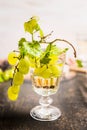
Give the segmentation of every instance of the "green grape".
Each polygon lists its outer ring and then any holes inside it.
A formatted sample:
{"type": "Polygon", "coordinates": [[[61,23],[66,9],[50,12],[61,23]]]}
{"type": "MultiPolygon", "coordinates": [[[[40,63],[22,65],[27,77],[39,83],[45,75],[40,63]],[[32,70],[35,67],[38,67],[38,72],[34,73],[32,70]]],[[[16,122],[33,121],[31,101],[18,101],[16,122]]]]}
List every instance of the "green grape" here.
{"type": "Polygon", "coordinates": [[[4,81],[5,80],[9,80],[9,71],[6,70],[3,74],[4,81]]]}
{"type": "Polygon", "coordinates": [[[40,74],[40,68],[35,68],[34,72],[34,76],[35,75],[39,76],[40,74]]]}
{"type": "Polygon", "coordinates": [[[16,85],[21,85],[23,83],[24,77],[22,73],[18,72],[16,72],[13,78],[13,84],[16,85]]]}
{"type": "Polygon", "coordinates": [[[13,75],[14,71],[12,67],[11,69],[7,70],[7,73],[9,73],[9,78],[13,78],[13,75]]]}
{"type": "Polygon", "coordinates": [[[30,66],[33,68],[35,68],[35,58],[30,58],[32,57],[29,58],[30,62],[30,66]]]}
{"type": "Polygon", "coordinates": [[[39,76],[47,69],[46,66],[42,66],[44,67],[35,68],[34,73],[34,74],[39,76]]]}
{"type": "Polygon", "coordinates": [[[31,57],[29,58],[30,62],[30,67],[35,68],[36,67],[40,67],[40,59],[38,58],[33,58],[31,57]]]}
{"type": "Polygon", "coordinates": [[[4,82],[4,80],[2,76],[0,74],[0,83],[4,82]]]}
{"type": "Polygon", "coordinates": [[[3,73],[2,69],[0,69],[0,83],[4,82],[3,73]]]}
{"type": "Polygon", "coordinates": [[[3,72],[3,76],[4,80],[10,80],[8,79],[13,78],[13,69],[9,69],[3,72]]]}
{"type": "Polygon", "coordinates": [[[24,58],[20,60],[18,66],[19,72],[21,72],[23,74],[27,74],[29,71],[29,61],[28,57],[24,57],[24,58]]]}
{"type": "Polygon", "coordinates": [[[4,81],[3,76],[3,72],[1,68],[0,71],[0,82],[3,82],[4,81]]]}
{"type": "Polygon", "coordinates": [[[20,86],[19,85],[17,86],[13,85],[12,88],[12,92],[16,94],[18,94],[20,90],[20,86]]]}
{"type": "Polygon", "coordinates": [[[48,68],[46,70],[41,73],[41,77],[46,78],[50,78],[51,74],[51,70],[48,68]]]}
{"type": "Polygon", "coordinates": [[[34,72],[35,75],[40,76],[44,78],[49,78],[51,75],[51,70],[45,66],[37,68],[36,68],[34,72]]]}
{"type": "Polygon", "coordinates": [[[49,63],[50,64],[54,64],[58,62],[58,56],[56,55],[51,55],[49,58],[51,59],[49,63]]]}
{"type": "Polygon", "coordinates": [[[62,69],[61,67],[56,64],[56,65],[49,66],[50,71],[51,69],[52,76],[57,77],[61,75],[62,69]]]}
{"type": "Polygon", "coordinates": [[[9,64],[14,65],[18,62],[19,53],[17,52],[10,52],[8,55],[8,60],[9,64]]]}
{"type": "Polygon", "coordinates": [[[18,96],[18,93],[14,93],[12,90],[12,86],[11,85],[8,89],[7,94],[8,94],[8,98],[13,101],[17,100],[18,96]]]}

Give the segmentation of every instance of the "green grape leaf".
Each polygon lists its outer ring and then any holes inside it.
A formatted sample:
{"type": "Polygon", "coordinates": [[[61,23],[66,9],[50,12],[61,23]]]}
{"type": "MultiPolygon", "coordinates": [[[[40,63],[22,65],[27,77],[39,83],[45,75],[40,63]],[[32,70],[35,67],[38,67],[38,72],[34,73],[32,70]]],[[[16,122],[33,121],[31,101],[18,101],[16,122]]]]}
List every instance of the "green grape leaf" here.
{"type": "Polygon", "coordinates": [[[23,56],[27,54],[26,46],[27,42],[25,38],[21,38],[18,43],[18,47],[20,51],[20,54],[23,56]]]}
{"type": "Polygon", "coordinates": [[[41,56],[40,63],[44,64],[48,64],[49,63],[51,59],[50,56],[54,54],[55,54],[57,49],[55,45],[49,44],[46,49],[42,54],[41,56]]]}
{"type": "Polygon", "coordinates": [[[69,48],[65,48],[63,51],[64,53],[67,52],[69,48]]]}
{"type": "Polygon", "coordinates": [[[19,41],[18,46],[21,47],[22,47],[23,42],[26,42],[26,39],[25,38],[21,38],[19,41]]]}
{"type": "Polygon", "coordinates": [[[38,30],[41,38],[42,36],[43,38],[44,34],[38,23],[37,17],[32,17],[30,20],[24,23],[24,28],[25,32],[27,32],[31,34],[35,33],[33,32],[38,32],[38,30]]]}
{"type": "Polygon", "coordinates": [[[57,47],[57,46],[53,44],[49,44],[47,47],[46,52],[49,52],[50,50],[50,55],[57,55],[57,56],[63,53],[64,51],[65,53],[68,49],[69,48],[61,49],[57,47]]]}
{"type": "Polygon", "coordinates": [[[83,67],[82,61],[78,59],[76,61],[78,67],[83,67]]]}
{"type": "Polygon", "coordinates": [[[24,23],[24,29],[25,31],[31,33],[29,34],[33,34],[35,30],[36,31],[39,31],[40,29],[39,25],[38,24],[36,19],[32,19],[29,21],[24,23]]]}
{"type": "Polygon", "coordinates": [[[55,55],[56,56],[57,56],[67,51],[68,49],[69,48],[61,49],[56,46],[57,45],[49,44],[46,49],[42,54],[40,59],[40,63],[43,64],[47,64],[51,61],[51,57],[55,55]]]}
{"type": "Polygon", "coordinates": [[[50,52],[50,54],[57,54],[59,50],[58,49],[56,46],[57,45],[49,44],[46,49],[46,52],[50,52]]]}
{"type": "Polygon", "coordinates": [[[43,31],[42,30],[41,28],[40,31],[40,37],[43,37],[44,35],[43,31]]]}
{"type": "Polygon", "coordinates": [[[19,42],[19,48],[21,55],[25,55],[28,54],[32,56],[33,57],[39,57],[42,51],[41,50],[40,43],[36,41],[33,41],[33,43],[29,42],[22,38],[19,42]]]}
{"type": "Polygon", "coordinates": [[[34,57],[40,57],[40,56],[42,52],[41,47],[39,42],[35,41],[33,43],[28,45],[29,47],[28,49],[28,53],[34,57]]]}
{"type": "Polygon", "coordinates": [[[48,64],[51,59],[51,57],[50,59],[47,53],[41,60],[40,58],[40,63],[44,64],[48,64]]]}

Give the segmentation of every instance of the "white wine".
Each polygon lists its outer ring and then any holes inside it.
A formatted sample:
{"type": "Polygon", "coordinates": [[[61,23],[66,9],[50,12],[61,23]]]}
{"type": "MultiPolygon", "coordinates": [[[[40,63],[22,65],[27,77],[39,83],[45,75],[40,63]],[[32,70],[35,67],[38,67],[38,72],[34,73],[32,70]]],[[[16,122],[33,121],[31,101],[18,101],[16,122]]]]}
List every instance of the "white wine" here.
{"type": "Polygon", "coordinates": [[[45,96],[47,96],[52,95],[56,93],[59,87],[60,77],[44,78],[43,78],[39,76],[32,76],[32,83],[34,91],[40,95],[45,96]]]}

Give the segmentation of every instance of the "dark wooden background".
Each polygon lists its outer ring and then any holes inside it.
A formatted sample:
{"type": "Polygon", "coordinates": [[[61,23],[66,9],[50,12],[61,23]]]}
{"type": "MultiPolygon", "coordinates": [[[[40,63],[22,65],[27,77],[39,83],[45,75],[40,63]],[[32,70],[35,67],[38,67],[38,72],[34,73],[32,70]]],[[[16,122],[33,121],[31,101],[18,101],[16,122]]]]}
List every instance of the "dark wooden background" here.
{"type": "Polygon", "coordinates": [[[10,82],[1,83],[0,86],[0,130],[87,130],[87,75],[83,74],[77,74],[72,78],[70,79],[66,79],[66,78],[61,81],[59,90],[55,95],[51,96],[53,99],[53,105],[60,108],[62,115],[59,119],[54,121],[48,122],[37,121],[33,119],[32,118],[29,113],[30,113],[30,111],[34,106],[38,105],[39,100],[40,96],[35,93],[32,89],[32,86],[30,81],[26,80],[25,81],[23,85],[22,84],[21,89],[18,100],[14,102],[8,100],[7,95],[7,89],[10,84],[10,82]]]}

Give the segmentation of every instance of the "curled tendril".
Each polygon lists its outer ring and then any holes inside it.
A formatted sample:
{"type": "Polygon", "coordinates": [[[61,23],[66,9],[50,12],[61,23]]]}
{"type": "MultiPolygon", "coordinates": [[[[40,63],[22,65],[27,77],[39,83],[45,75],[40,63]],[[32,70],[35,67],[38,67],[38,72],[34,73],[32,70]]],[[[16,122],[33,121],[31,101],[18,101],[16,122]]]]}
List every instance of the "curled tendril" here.
{"type": "Polygon", "coordinates": [[[48,43],[52,44],[58,41],[60,41],[64,42],[68,44],[73,48],[75,58],[77,56],[75,48],[72,44],[73,43],[71,43],[68,41],[64,39],[60,39],[60,38],[54,40],[50,42],[46,42],[46,38],[52,35],[53,31],[50,32],[52,33],[50,33],[45,36],[41,37],[41,39],[40,43],[45,43],[50,44],[48,43]]]}
{"type": "Polygon", "coordinates": [[[77,54],[76,53],[75,47],[72,45],[73,44],[68,41],[64,39],[56,39],[51,42],[49,43],[53,43],[57,41],[61,41],[65,42],[71,46],[73,48],[74,52],[74,54],[75,58],[77,54]]]}
{"type": "Polygon", "coordinates": [[[75,47],[72,45],[73,44],[68,41],[64,39],[56,39],[50,42],[48,42],[44,41],[44,43],[48,44],[52,44],[58,41],[61,41],[66,43],[70,45],[73,49],[75,58],[76,58],[77,54],[76,53],[75,47]]]}

